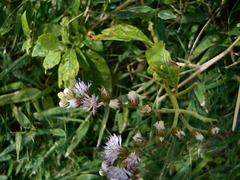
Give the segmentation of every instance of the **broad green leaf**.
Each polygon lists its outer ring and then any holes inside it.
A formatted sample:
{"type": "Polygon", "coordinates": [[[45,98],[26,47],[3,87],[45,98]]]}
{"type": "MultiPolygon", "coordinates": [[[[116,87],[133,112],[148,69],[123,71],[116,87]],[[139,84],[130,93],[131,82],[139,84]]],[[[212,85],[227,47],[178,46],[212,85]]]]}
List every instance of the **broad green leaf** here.
{"type": "Polygon", "coordinates": [[[91,66],[90,71],[86,72],[84,72],[86,76],[86,81],[92,80],[94,82],[91,89],[96,93],[100,92],[98,90],[98,89],[102,84],[107,90],[112,91],[112,78],[111,73],[106,62],[102,56],[89,49],[86,53],[88,57],[90,60],[91,66]],[[88,78],[90,79],[87,79],[88,78]]]}
{"type": "Polygon", "coordinates": [[[43,64],[43,66],[45,69],[46,70],[53,68],[55,66],[60,62],[61,58],[61,51],[55,51],[57,52],[52,52],[47,55],[44,59],[43,64]]]}
{"type": "Polygon", "coordinates": [[[162,10],[158,13],[158,17],[164,20],[172,19],[176,17],[170,10],[162,10]]]}
{"type": "Polygon", "coordinates": [[[69,29],[68,24],[69,20],[68,22],[68,17],[64,17],[61,22],[60,25],[61,23],[61,31],[62,43],[67,44],[65,43],[70,44],[71,44],[69,41],[69,29]]]}
{"type": "Polygon", "coordinates": [[[62,84],[62,80],[64,83],[64,87],[69,87],[70,85],[77,75],[79,71],[79,64],[77,58],[77,56],[75,50],[71,49],[68,49],[65,53],[59,66],[58,71],[58,85],[60,88],[62,84]]]}
{"type": "Polygon", "coordinates": [[[85,56],[79,48],[76,48],[75,50],[77,54],[77,58],[80,66],[82,68],[86,71],[89,71],[90,67],[88,62],[85,56]]]}
{"type": "Polygon", "coordinates": [[[7,93],[8,92],[15,91],[22,88],[24,85],[20,80],[19,82],[15,82],[10,84],[8,84],[0,88],[0,94],[7,93]]]}
{"type": "Polygon", "coordinates": [[[102,34],[101,34],[94,36],[94,39],[109,40],[127,41],[136,40],[144,42],[150,44],[150,45],[153,44],[151,40],[149,40],[145,34],[142,31],[135,27],[130,25],[124,24],[118,24],[120,25],[116,25],[102,31],[102,34]]]}
{"type": "Polygon", "coordinates": [[[33,49],[32,53],[32,57],[38,57],[36,56],[43,57],[44,57],[50,52],[42,46],[38,40],[37,42],[33,49]]]}
{"type": "Polygon", "coordinates": [[[55,34],[51,33],[46,33],[48,34],[44,34],[38,37],[38,40],[45,49],[50,50],[57,50],[61,49],[61,45],[59,40],[57,36],[55,34]]]}
{"type": "Polygon", "coordinates": [[[40,35],[46,33],[53,33],[57,36],[61,35],[61,26],[59,24],[45,23],[47,24],[42,24],[39,29],[38,31],[38,35],[40,35]]]}
{"type": "Polygon", "coordinates": [[[92,38],[86,37],[85,42],[84,40],[85,45],[92,49],[92,50],[97,51],[103,51],[103,45],[102,41],[98,39],[94,39],[92,38]]]}
{"type": "Polygon", "coordinates": [[[164,43],[161,41],[157,43],[154,46],[147,50],[146,54],[146,58],[149,65],[151,69],[155,71],[157,74],[159,76],[167,81],[169,85],[175,88],[177,88],[178,83],[180,78],[179,76],[179,72],[180,68],[171,60],[169,53],[166,49],[165,51],[164,43]]]}
{"type": "Polygon", "coordinates": [[[65,157],[68,157],[70,153],[74,150],[79,143],[86,134],[89,128],[90,123],[88,119],[89,119],[90,115],[86,118],[86,121],[81,124],[76,131],[76,132],[72,139],[70,146],[69,146],[65,155],[65,157]]]}
{"type": "Polygon", "coordinates": [[[26,129],[27,129],[31,128],[31,124],[29,120],[24,113],[21,112],[17,107],[13,105],[12,108],[13,113],[16,118],[20,124],[20,125],[26,129]]]}
{"type": "Polygon", "coordinates": [[[27,37],[28,38],[30,39],[30,31],[26,16],[26,10],[21,17],[22,28],[24,33],[27,37]]]}
{"type": "Polygon", "coordinates": [[[38,128],[37,133],[42,134],[51,134],[55,136],[65,137],[66,135],[65,131],[63,129],[57,128],[53,128],[55,129],[39,129],[38,128]]]}
{"type": "Polygon", "coordinates": [[[203,84],[199,82],[197,87],[193,88],[195,89],[193,90],[201,106],[205,106],[206,102],[205,100],[205,96],[206,90],[204,84],[203,84]]]}
{"type": "Polygon", "coordinates": [[[19,91],[17,91],[13,93],[7,94],[0,96],[0,105],[8,104],[13,103],[22,102],[32,100],[36,98],[37,98],[37,96],[42,92],[38,89],[34,88],[25,88],[27,89],[23,89],[19,91]]]}
{"type": "Polygon", "coordinates": [[[26,52],[29,56],[30,54],[30,50],[32,47],[32,40],[30,39],[28,39],[23,43],[22,48],[22,49],[27,51],[26,52]]]}
{"type": "Polygon", "coordinates": [[[140,6],[138,6],[132,7],[127,10],[129,10],[137,14],[140,18],[144,20],[149,21],[154,17],[155,13],[157,13],[158,10],[156,9],[152,9],[151,7],[144,5],[140,6]]]}

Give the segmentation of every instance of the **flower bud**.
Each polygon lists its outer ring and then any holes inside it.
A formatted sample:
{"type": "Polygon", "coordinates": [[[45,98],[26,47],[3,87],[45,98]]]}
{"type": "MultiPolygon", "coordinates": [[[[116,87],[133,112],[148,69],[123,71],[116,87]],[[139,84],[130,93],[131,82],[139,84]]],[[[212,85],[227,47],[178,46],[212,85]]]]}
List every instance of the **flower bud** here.
{"type": "Polygon", "coordinates": [[[162,144],[164,140],[164,137],[162,136],[156,136],[154,139],[157,144],[162,144]]]}
{"type": "Polygon", "coordinates": [[[196,140],[201,141],[205,140],[204,139],[204,136],[198,131],[195,130],[191,132],[191,137],[196,140]]]}
{"type": "Polygon", "coordinates": [[[217,127],[212,127],[208,129],[208,134],[211,136],[215,136],[219,133],[220,129],[217,127]]]}
{"type": "Polygon", "coordinates": [[[60,100],[59,105],[59,106],[63,108],[67,108],[70,104],[70,103],[64,100],[60,100]]]}
{"type": "Polygon", "coordinates": [[[63,92],[64,92],[65,96],[66,99],[69,100],[75,98],[75,94],[74,93],[71,89],[67,88],[65,88],[63,92]]]}
{"type": "Polygon", "coordinates": [[[101,97],[104,102],[108,102],[111,98],[111,92],[110,92],[103,87],[105,86],[101,86],[101,88],[99,88],[99,90],[101,93],[101,97]]]}
{"type": "Polygon", "coordinates": [[[65,98],[65,94],[63,92],[59,92],[57,95],[59,98],[61,100],[65,98]]]}
{"type": "Polygon", "coordinates": [[[156,133],[159,135],[165,135],[166,131],[166,129],[164,125],[164,121],[157,121],[154,125],[156,128],[156,133]]]}
{"type": "Polygon", "coordinates": [[[150,105],[144,105],[143,107],[142,105],[141,112],[142,114],[146,115],[150,115],[152,113],[152,109],[150,105]]]}
{"type": "Polygon", "coordinates": [[[133,139],[137,145],[141,147],[145,146],[146,142],[146,139],[143,137],[142,136],[140,132],[138,131],[133,137],[133,139]]]}
{"type": "Polygon", "coordinates": [[[137,106],[139,103],[139,98],[136,92],[134,91],[130,91],[128,94],[128,101],[130,106],[137,106]]]}
{"type": "Polygon", "coordinates": [[[172,134],[175,138],[182,139],[185,137],[185,133],[181,128],[177,127],[176,127],[172,129],[172,134]]]}
{"type": "Polygon", "coordinates": [[[112,99],[114,100],[110,100],[109,107],[114,109],[115,110],[119,110],[122,106],[122,102],[121,101],[117,99],[112,99]]]}

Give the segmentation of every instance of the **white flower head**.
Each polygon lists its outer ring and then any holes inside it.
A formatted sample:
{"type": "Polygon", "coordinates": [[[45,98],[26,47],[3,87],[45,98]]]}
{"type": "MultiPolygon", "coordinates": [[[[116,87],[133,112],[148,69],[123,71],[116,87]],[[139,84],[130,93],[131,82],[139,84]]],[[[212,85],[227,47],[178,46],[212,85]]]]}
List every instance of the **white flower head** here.
{"type": "Polygon", "coordinates": [[[102,164],[100,171],[99,169],[99,173],[101,176],[105,176],[107,171],[108,165],[106,161],[103,161],[102,164]]]}
{"type": "Polygon", "coordinates": [[[116,99],[112,99],[114,100],[110,100],[109,107],[115,109],[115,110],[119,110],[121,108],[121,104],[122,104],[120,100],[116,99]]]}
{"type": "Polygon", "coordinates": [[[164,137],[160,137],[158,138],[160,142],[163,142],[164,141],[164,137]]]}
{"type": "Polygon", "coordinates": [[[138,131],[133,137],[134,141],[138,142],[142,142],[143,137],[142,136],[140,132],[138,131]]]}
{"type": "Polygon", "coordinates": [[[196,132],[195,135],[195,139],[199,141],[203,141],[204,137],[200,132],[196,132]]]}
{"type": "Polygon", "coordinates": [[[176,132],[176,136],[180,139],[181,139],[185,137],[185,132],[182,130],[180,130],[176,132]]]}
{"type": "Polygon", "coordinates": [[[164,121],[157,121],[154,125],[158,131],[164,131],[165,130],[164,121]]]}
{"type": "Polygon", "coordinates": [[[215,127],[211,129],[212,136],[213,135],[215,135],[219,133],[220,129],[217,127],[215,127]]]}
{"type": "Polygon", "coordinates": [[[128,94],[128,100],[130,105],[133,106],[137,106],[139,103],[139,98],[136,92],[134,91],[130,91],[128,94]]]}

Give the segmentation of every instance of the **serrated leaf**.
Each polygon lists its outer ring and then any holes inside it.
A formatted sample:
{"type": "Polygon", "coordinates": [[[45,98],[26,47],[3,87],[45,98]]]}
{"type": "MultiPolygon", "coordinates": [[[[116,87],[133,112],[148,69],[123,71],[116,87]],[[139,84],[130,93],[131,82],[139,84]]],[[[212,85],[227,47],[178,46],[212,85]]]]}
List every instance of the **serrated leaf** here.
{"type": "Polygon", "coordinates": [[[180,68],[171,60],[169,53],[166,49],[165,51],[164,43],[161,41],[159,42],[158,42],[151,48],[147,50],[146,54],[146,58],[149,65],[157,74],[159,76],[167,81],[169,85],[175,88],[177,88],[178,83],[180,78],[179,76],[179,72],[180,68]]]}
{"type": "Polygon", "coordinates": [[[70,85],[77,75],[79,71],[79,64],[77,58],[77,56],[75,50],[71,49],[68,49],[65,53],[59,66],[58,73],[58,86],[61,87],[62,83],[63,80],[64,82],[64,87],[69,87],[70,85]]]}
{"type": "Polygon", "coordinates": [[[12,108],[13,113],[17,120],[20,124],[20,125],[26,129],[29,129],[31,126],[31,124],[29,120],[24,113],[21,112],[17,107],[13,105],[12,108]]]}
{"type": "Polygon", "coordinates": [[[46,33],[48,34],[44,34],[38,37],[38,40],[45,49],[50,50],[57,50],[61,49],[61,45],[59,40],[57,36],[55,34],[51,33],[46,33]]]}
{"type": "Polygon", "coordinates": [[[30,39],[30,30],[27,20],[26,15],[26,11],[22,14],[21,18],[22,28],[24,33],[27,37],[28,38],[30,39]]]}
{"type": "Polygon", "coordinates": [[[61,58],[61,51],[56,51],[58,52],[53,52],[48,54],[44,59],[43,64],[43,66],[45,69],[46,70],[53,68],[55,66],[60,62],[61,58]]]}
{"type": "Polygon", "coordinates": [[[128,41],[135,40],[141,41],[149,44],[153,44],[151,40],[149,40],[145,34],[142,31],[135,27],[130,25],[124,24],[118,24],[120,25],[116,25],[102,31],[102,34],[101,34],[94,36],[95,39],[108,40],[128,41]]]}

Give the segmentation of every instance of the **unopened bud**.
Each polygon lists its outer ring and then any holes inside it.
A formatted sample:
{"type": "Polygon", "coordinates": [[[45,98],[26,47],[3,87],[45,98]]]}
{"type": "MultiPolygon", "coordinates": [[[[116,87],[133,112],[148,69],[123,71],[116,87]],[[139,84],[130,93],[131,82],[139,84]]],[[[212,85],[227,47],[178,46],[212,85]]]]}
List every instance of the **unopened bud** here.
{"type": "Polygon", "coordinates": [[[101,86],[101,88],[99,88],[99,90],[101,93],[101,97],[104,102],[108,102],[111,98],[111,93],[109,91],[104,88],[104,86],[101,86]]]}
{"type": "Polygon", "coordinates": [[[122,106],[122,102],[121,101],[117,99],[112,99],[114,100],[110,100],[109,107],[115,109],[115,110],[119,110],[122,106]]]}
{"type": "Polygon", "coordinates": [[[219,133],[220,129],[217,127],[212,127],[208,129],[208,134],[211,136],[215,136],[219,133]]]}
{"type": "Polygon", "coordinates": [[[62,100],[59,102],[59,106],[63,108],[67,108],[70,104],[70,103],[64,100],[62,100]]]}
{"type": "Polygon", "coordinates": [[[140,132],[138,131],[133,137],[133,139],[137,145],[141,147],[145,146],[146,142],[146,139],[143,137],[142,136],[140,132]]]}
{"type": "Polygon", "coordinates": [[[64,90],[65,98],[68,100],[75,98],[75,94],[74,93],[71,89],[67,88],[65,89],[64,90]]]}
{"type": "Polygon", "coordinates": [[[65,94],[63,92],[59,92],[57,95],[59,98],[61,100],[65,98],[65,94]]]}
{"type": "Polygon", "coordinates": [[[166,129],[164,125],[164,121],[157,121],[154,125],[156,128],[156,133],[159,135],[165,135],[166,131],[166,129]]]}
{"type": "Polygon", "coordinates": [[[191,137],[196,140],[201,141],[205,140],[204,139],[204,136],[198,131],[195,130],[191,132],[191,137]]]}
{"type": "Polygon", "coordinates": [[[134,91],[130,91],[128,94],[128,101],[130,106],[137,106],[139,103],[139,98],[136,92],[134,91]]]}
{"type": "Polygon", "coordinates": [[[185,137],[185,133],[181,128],[177,127],[176,127],[172,129],[172,134],[175,138],[182,139],[185,137]]]}
{"type": "Polygon", "coordinates": [[[142,105],[141,112],[142,114],[146,115],[150,115],[152,113],[152,109],[150,105],[144,105],[143,107],[142,105]]]}

